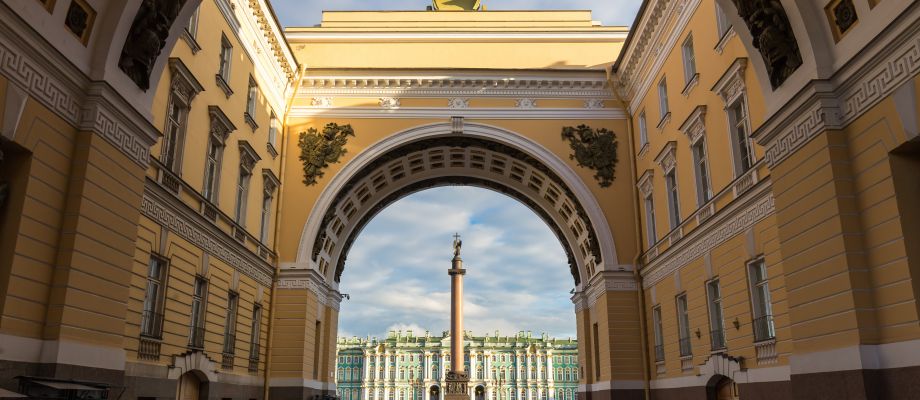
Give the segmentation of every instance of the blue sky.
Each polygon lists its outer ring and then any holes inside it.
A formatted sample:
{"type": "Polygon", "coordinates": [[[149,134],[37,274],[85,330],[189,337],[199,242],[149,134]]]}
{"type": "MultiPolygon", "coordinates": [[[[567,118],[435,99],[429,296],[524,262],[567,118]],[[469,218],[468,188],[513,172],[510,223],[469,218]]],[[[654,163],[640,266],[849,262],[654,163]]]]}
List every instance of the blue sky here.
{"type": "Polygon", "coordinates": [[[442,187],[419,192],[390,205],[373,219],[359,236],[351,250],[339,288],[351,298],[342,302],[339,319],[339,336],[383,336],[390,330],[413,329],[418,335],[429,329],[436,334],[449,329],[449,306],[450,284],[447,272],[452,258],[452,235],[458,231],[463,237],[463,258],[467,274],[465,278],[465,328],[479,335],[499,330],[504,334],[525,330],[561,337],[576,337],[574,309],[569,292],[574,286],[560,242],[540,218],[524,205],[504,195],[487,190],[470,187],[442,187]]]}
{"type": "MultiPolygon", "coordinates": [[[[431,4],[431,0],[271,0],[272,5],[283,25],[288,26],[311,26],[320,23],[322,10],[424,10],[426,6],[431,4]]],[[[630,25],[641,3],[639,0],[482,0],[489,10],[495,10],[569,9],[592,10],[594,20],[600,21],[605,25],[630,25]]]]}

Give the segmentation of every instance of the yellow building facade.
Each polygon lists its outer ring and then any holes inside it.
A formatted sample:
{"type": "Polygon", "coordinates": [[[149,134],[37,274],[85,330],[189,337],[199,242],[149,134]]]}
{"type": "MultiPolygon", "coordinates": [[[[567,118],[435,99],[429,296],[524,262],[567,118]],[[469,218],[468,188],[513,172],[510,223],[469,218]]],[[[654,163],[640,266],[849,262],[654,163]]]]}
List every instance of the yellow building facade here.
{"type": "Polygon", "coordinates": [[[920,232],[918,228],[920,1],[829,1],[645,0],[632,27],[603,27],[586,11],[490,11],[478,2],[433,2],[430,11],[326,12],[318,26],[282,29],[267,0],[157,1],[25,0],[0,4],[0,151],[0,390],[38,397],[79,392],[86,397],[213,399],[309,398],[335,392],[339,283],[352,242],[380,209],[406,195],[440,185],[470,185],[506,193],[530,207],[555,232],[568,256],[578,334],[579,397],[586,399],[910,399],[920,391],[920,232]]]}

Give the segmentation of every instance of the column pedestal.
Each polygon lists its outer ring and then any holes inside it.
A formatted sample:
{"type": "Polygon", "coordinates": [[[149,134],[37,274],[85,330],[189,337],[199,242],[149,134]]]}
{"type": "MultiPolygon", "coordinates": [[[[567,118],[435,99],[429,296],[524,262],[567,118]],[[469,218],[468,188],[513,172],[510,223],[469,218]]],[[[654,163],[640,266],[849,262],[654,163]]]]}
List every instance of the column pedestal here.
{"type": "Polygon", "coordinates": [[[444,396],[444,400],[470,400],[470,397],[468,389],[469,379],[469,375],[465,372],[452,372],[447,373],[444,396]]]}

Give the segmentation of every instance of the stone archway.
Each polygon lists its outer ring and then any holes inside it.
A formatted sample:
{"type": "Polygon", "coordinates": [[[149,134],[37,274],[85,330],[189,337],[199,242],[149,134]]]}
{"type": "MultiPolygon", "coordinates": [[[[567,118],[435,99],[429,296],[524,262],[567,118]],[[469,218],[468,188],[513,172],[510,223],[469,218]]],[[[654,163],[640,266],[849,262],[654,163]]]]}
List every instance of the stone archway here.
{"type": "Polygon", "coordinates": [[[551,152],[521,135],[496,127],[480,124],[466,124],[459,135],[452,124],[443,123],[418,127],[394,134],[367,149],[353,159],[334,177],[315,204],[302,234],[295,269],[311,269],[317,271],[332,288],[337,286],[351,244],[366,223],[385,206],[411,193],[433,187],[447,185],[471,185],[499,191],[520,201],[540,215],[558,237],[566,250],[576,287],[581,290],[585,281],[598,272],[619,269],[619,264],[612,233],[603,212],[591,192],[570,167],[551,152]]]}
{"type": "MultiPolygon", "coordinates": [[[[272,396],[295,396],[304,398],[334,391],[333,377],[339,305],[343,296],[339,291],[339,279],[344,271],[350,246],[365,225],[383,208],[409,194],[429,188],[447,185],[470,185],[497,191],[516,199],[534,211],[556,235],[567,254],[575,287],[572,298],[577,324],[577,335],[583,346],[579,346],[584,391],[633,395],[642,390],[642,364],[634,362],[643,357],[643,350],[634,345],[640,341],[638,328],[619,332],[615,343],[613,335],[616,326],[640,326],[637,286],[633,265],[621,264],[607,215],[618,210],[602,208],[598,192],[589,188],[585,179],[557,154],[525,135],[487,124],[465,124],[458,118],[449,123],[428,124],[391,134],[364,148],[340,168],[324,186],[306,219],[294,262],[282,265],[277,286],[276,314],[284,316],[275,324],[285,324],[281,347],[295,349],[304,358],[295,363],[289,361],[272,368],[275,374],[270,381],[272,396]],[[613,368],[622,359],[630,362],[613,368]]],[[[624,197],[620,204],[630,204],[632,191],[621,189],[604,193],[624,197]]],[[[616,231],[623,235],[633,234],[633,221],[623,220],[630,229],[616,231]]]]}

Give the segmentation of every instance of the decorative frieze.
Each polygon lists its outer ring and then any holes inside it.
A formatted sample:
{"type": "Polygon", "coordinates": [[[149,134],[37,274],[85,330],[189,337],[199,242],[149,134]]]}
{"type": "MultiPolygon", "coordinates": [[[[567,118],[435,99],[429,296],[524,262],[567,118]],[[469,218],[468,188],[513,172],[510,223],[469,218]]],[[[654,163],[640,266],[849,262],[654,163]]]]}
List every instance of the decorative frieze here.
{"type": "Polygon", "coordinates": [[[400,107],[400,101],[398,98],[390,97],[384,97],[379,99],[379,103],[380,107],[387,109],[392,109],[400,107]]]}
{"type": "Polygon", "coordinates": [[[247,255],[248,250],[231,241],[228,235],[215,231],[216,229],[204,220],[198,221],[194,220],[197,216],[187,216],[177,210],[178,206],[167,203],[154,194],[150,193],[151,189],[148,187],[143,197],[140,210],[145,216],[210,254],[220,259],[239,271],[263,285],[268,286],[272,285],[272,267],[267,264],[259,266],[249,258],[256,258],[256,255],[247,255]],[[218,237],[221,235],[226,236],[225,238],[218,237]]]}
{"type": "Polygon", "coordinates": [[[651,169],[647,169],[640,178],[637,185],[641,194],[645,197],[649,196],[653,191],[653,181],[654,171],[651,169]]]}
{"type": "Polygon", "coordinates": [[[511,97],[519,99],[554,98],[574,98],[607,99],[611,97],[610,87],[605,76],[599,74],[595,77],[569,77],[561,74],[557,77],[501,76],[471,76],[443,77],[395,76],[391,77],[341,76],[305,77],[298,92],[299,97],[320,97],[337,96],[360,97],[461,97],[465,98],[478,97],[511,97]]]}
{"type": "Polygon", "coordinates": [[[330,97],[316,97],[311,100],[311,106],[316,107],[324,108],[328,108],[333,106],[333,99],[330,97]]]}
{"type": "Polygon", "coordinates": [[[448,101],[448,108],[455,109],[465,109],[470,107],[469,99],[463,98],[450,98],[448,101]]]}
{"type": "Polygon", "coordinates": [[[531,109],[536,108],[536,100],[535,100],[531,98],[523,98],[525,99],[520,99],[516,100],[515,108],[519,108],[526,109],[531,109]]]}
{"type": "Polygon", "coordinates": [[[751,197],[748,204],[742,208],[733,210],[726,210],[707,221],[708,225],[700,226],[692,232],[677,246],[671,247],[650,262],[641,272],[643,279],[643,287],[649,288],[695,259],[704,255],[709,251],[737,235],[744,232],[758,222],[771,215],[775,212],[775,202],[769,187],[765,187],[756,195],[751,197]]]}
{"type": "Polygon", "coordinates": [[[589,109],[601,109],[605,108],[605,104],[603,99],[589,99],[584,101],[584,108],[589,109]]]}

